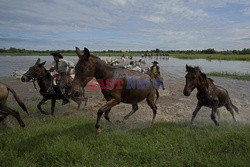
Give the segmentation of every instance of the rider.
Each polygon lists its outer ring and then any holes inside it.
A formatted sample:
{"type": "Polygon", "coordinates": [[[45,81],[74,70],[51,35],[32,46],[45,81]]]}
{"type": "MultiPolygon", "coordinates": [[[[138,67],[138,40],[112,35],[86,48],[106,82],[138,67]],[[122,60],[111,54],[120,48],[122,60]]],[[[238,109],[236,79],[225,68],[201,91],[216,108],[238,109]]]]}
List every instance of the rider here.
{"type": "Polygon", "coordinates": [[[59,88],[60,90],[56,92],[60,94],[61,94],[63,98],[63,102],[62,103],[63,105],[69,103],[69,99],[66,97],[68,96],[66,90],[68,82],[67,80],[67,76],[72,68],[74,68],[74,63],[70,61],[65,60],[62,55],[58,52],[54,52],[50,54],[53,56],[54,60],[52,63],[51,67],[49,71],[52,72],[56,71],[59,75],[60,78],[58,82],[59,88]]]}
{"type": "Polygon", "coordinates": [[[157,65],[160,64],[156,61],[152,62],[153,64],[150,69],[151,69],[151,71],[153,74],[155,79],[160,79],[162,80],[160,81],[159,82],[160,86],[162,86],[162,89],[165,90],[165,89],[162,78],[161,78],[160,73],[160,67],[157,65]]]}

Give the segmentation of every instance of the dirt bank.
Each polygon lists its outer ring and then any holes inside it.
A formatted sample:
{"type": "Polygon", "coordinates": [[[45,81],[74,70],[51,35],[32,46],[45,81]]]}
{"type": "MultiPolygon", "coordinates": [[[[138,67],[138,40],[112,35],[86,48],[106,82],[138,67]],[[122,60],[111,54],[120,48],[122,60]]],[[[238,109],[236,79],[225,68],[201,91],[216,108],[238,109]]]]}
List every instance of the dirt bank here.
{"type": "MultiPolygon", "coordinates": [[[[157,102],[158,109],[157,120],[172,121],[189,121],[197,102],[195,95],[196,95],[196,91],[192,92],[191,97],[185,97],[182,92],[184,85],[184,78],[179,78],[166,74],[164,82],[167,90],[160,90],[160,97],[157,102]]],[[[217,85],[220,85],[227,89],[233,102],[239,109],[240,114],[236,114],[237,121],[244,123],[248,123],[250,119],[250,99],[249,94],[250,82],[246,81],[241,81],[229,79],[225,79],[213,77],[217,85]]],[[[69,104],[62,106],[61,101],[57,101],[55,115],[65,115],[65,116],[73,114],[88,115],[96,117],[96,113],[99,107],[101,107],[105,102],[100,90],[86,90],[86,95],[89,99],[86,108],[82,104],[80,111],[76,111],[76,105],[73,101],[69,104]]],[[[41,98],[38,91],[34,89],[33,83],[23,83],[19,80],[12,77],[0,77],[0,82],[5,83],[14,88],[28,107],[31,115],[40,117],[40,113],[35,107],[41,98]]],[[[139,104],[139,110],[130,118],[129,122],[140,122],[151,121],[152,117],[152,112],[148,105],[144,101],[139,104]]],[[[111,109],[110,117],[112,121],[120,120],[130,111],[132,106],[127,104],[121,104],[111,109]]],[[[210,118],[211,109],[203,107],[198,114],[195,122],[205,122],[211,124],[213,123],[210,118]]],[[[220,108],[221,116],[220,121],[233,122],[230,113],[224,108],[220,108]]],[[[12,105],[20,111],[21,109],[15,106],[14,100],[11,95],[10,98],[9,105],[12,105]]],[[[49,102],[44,108],[48,111],[50,111],[49,102]]]]}

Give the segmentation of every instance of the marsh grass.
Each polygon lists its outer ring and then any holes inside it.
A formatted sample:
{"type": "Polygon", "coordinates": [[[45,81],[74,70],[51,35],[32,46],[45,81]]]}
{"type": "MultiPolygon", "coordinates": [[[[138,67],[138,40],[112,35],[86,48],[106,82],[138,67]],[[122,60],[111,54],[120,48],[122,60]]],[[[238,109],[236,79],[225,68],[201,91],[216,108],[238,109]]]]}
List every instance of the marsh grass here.
{"type": "Polygon", "coordinates": [[[250,61],[250,55],[245,55],[231,54],[227,55],[221,54],[180,54],[176,53],[174,54],[170,54],[171,58],[172,57],[183,59],[199,59],[216,60],[237,60],[246,61],[250,61]]]}
{"type": "MultiPolygon", "coordinates": [[[[96,136],[94,127],[95,119],[88,117],[70,116],[66,117],[60,116],[45,116],[46,121],[36,120],[25,118],[26,128],[22,129],[18,127],[4,130],[0,138],[0,166],[247,166],[250,162],[250,125],[222,123],[220,127],[217,127],[212,124],[206,125],[202,125],[190,127],[185,123],[158,122],[154,127],[150,127],[150,123],[148,121],[138,128],[123,129],[126,125],[114,127],[106,126],[100,136],[96,136]]],[[[102,120],[102,124],[106,124],[106,120],[102,120]]]]}
{"type": "MultiPolygon", "coordinates": [[[[213,54],[206,54],[196,53],[192,54],[178,53],[170,53],[168,54],[171,58],[172,57],[183,59],[198,59],[217,60],[233,60],[250,61],[250,55],[228,54],[223,54],[219,53],[213,54]]],[[[134,51],[128,52],[99,52],[95,51],[91,53],[97,56],[112,56],[110,57],[118,56],[140,56],[144,55],[144,52],[132,52],[134,51]]],[[[5,53],[0,53],[0,56],[50,56],[50,52],[30,52],[18,53],[3,52],[5,53]]],[[[77,56],[75,52],[73,51],[69,52],[62,52],[62,55],[65,56],[77,56]]],[[[153,53],[154,57],[156,54],[157,53],[153,53]]]]}
{"type": "Polygon", "coordinates": [[[250,81],[250,74],[241,74],[237,73],[221,72],[210,72],[212,73],[208,73],[207,75],[212,76],[221,77],[235,79],[239,80],[243,80],[250,81]]]}

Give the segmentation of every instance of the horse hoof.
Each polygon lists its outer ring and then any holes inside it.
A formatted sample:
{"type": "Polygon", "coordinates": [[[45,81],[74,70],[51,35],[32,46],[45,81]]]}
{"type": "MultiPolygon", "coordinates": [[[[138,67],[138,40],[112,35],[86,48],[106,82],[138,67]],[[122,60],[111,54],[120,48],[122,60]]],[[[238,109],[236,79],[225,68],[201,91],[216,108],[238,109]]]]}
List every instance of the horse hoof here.
{"type": "Polygon", "coordinates": [[[101,129],[99,128],[97,129],[96,130],[96,136],[99,136],[101,133],[101,129]]]}
{"type": "Polygon", "coordinates": [[[122,123],[122,121],[118,120],[116,120],[117,125],[118,124],[122,123]]]}
{"type": "Polygon", "coordinates": [[[49,115],[49,113],[44,111],[40,112],[45,115],[49,115]]]}

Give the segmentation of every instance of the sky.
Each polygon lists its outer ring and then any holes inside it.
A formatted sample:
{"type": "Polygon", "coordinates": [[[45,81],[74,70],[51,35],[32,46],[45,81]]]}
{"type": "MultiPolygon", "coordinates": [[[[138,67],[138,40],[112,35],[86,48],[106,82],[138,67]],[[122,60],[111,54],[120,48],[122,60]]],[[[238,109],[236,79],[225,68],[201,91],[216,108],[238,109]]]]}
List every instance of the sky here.
{"type": "Polygon", "coordinates": [[[106,50],[110,49],[115,50],[150,50],[158,48],[162,50],[199,50],[211,48],[218,50],[228,50],[250,48],[250,0],[0,0],[0,48],[8,48],[12,47],[36,50],[57,50],[61,49],[70,50],[74,50],[75,46],[81,48],[86,47],[91,50],[96,51],[106,50]]]}

